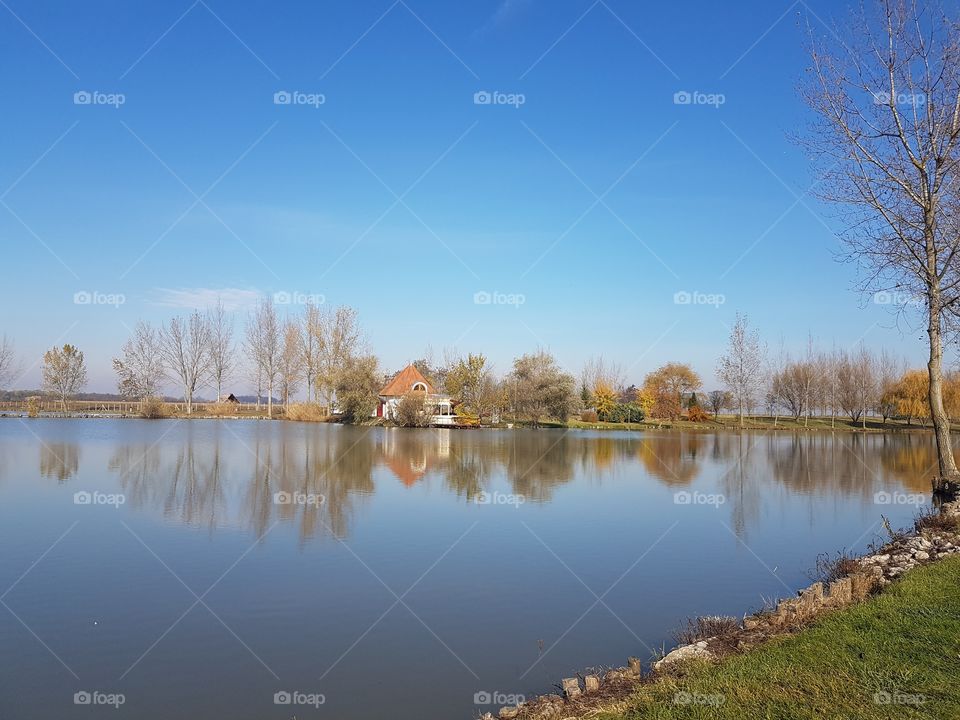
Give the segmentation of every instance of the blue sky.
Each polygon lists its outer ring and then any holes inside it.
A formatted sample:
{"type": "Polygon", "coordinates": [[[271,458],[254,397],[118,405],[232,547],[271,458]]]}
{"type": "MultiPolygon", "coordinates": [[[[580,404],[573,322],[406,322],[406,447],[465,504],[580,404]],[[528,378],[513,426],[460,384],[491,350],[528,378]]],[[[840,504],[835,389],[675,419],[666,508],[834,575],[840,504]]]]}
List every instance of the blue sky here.
{"type": "Polygon", "coordinates": [[[0,233],[4,262],[0,332],[12,337],[28,371],[19,386],[39,385],[38,356],[54,343],[73,342],[87,353],[91,390],[114,390],[110,361],[139,317],[159,322],[219,293],[242,307],[260,293],[316,294],[358,308],[371,346],[389,370],[421,355],[426,346],[485,352],[503,372],[514,356],[544,345],[574,372],[595,353],[628,367],[631,382],[667,360],[690,361],[712,386],[715,362],[737,311],[746,313],[771,345],[800,351],[811,334],[825,346],[864,342],[923,361],[921,333],[899,330],[889,310],[854,292],[855,268],[838,262],[830,212],[808,194],[813,182],[801,150],[787,138],[805,123],[796,88],[805,66],[799,19],[826,20],[846,9],[832,2],[640,3],[617,0],[533,0],[309,2],[67,2],[6,0],[0,10],[0,88],[7,99],[0,115],[0,233]],[[723,296],[723,304],[676,304],[677,292],[723,296]],[[476,292],[522,297],[522,304],[475,303],[476,292]],[[91,304],[76,304],[75,293],[98,293],[91,304]],[[279,92],[297,93],[290,105],[274,102],[279,92]],[[699,93],[691,104],[674,101],[682,93],[699,93]]]}

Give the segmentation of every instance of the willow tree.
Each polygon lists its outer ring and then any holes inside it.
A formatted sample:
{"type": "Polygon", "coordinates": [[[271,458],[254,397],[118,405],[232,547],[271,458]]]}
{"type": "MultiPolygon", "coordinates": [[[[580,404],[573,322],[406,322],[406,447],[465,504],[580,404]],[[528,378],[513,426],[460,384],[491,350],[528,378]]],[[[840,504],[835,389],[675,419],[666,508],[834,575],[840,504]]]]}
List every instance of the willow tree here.
{"type": "Polygon", "coordinates": [[[939,473],[935,488],[956,491],[960,476],[951,448],[950,427],[943,400],[943,336],[960,312],[960,147],[960,27],[938,7],[918,0],[872,0],[842,29],[820,38],[810,33],[811,65],[802,95],[813,112],[813,124],[804,138],[819,176],[819,196],[839,206],[846,257],[861,267],[862,290],[892,292],[888,297],[904,301],[900,308],[921,307],[929,344],[929,402],[938,452],[939,473]]]}

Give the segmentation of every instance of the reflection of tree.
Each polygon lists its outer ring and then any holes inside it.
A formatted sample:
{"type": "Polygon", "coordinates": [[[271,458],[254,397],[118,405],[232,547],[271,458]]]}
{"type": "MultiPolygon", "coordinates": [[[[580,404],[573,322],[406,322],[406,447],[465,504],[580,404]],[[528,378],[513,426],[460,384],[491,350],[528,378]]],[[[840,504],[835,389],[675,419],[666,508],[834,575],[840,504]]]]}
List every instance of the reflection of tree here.
{"type": "Polygon", "coordinates": [[[698,475],[700,468],[700,458],[703,442],[703,435],[695,433],[672,433],[644,437],[638,442],[635,453],[648,473],[670,485],[688,486],[698,475]]]}
{"type": "Polygon", "coordinates": [[[41,443],[39,464],[41,477],[54,478],[61,484],[72,477],[78,471],[80,451],[78,445],[73,443],[55,442],[51,443],[41,443]]]}
{"type": "Polygon", "coordinates": [[[506,472],[514,493],[524,496],[528,501],[549,501],[554,487],[568,482],[573,478],[577,454],[575,447],[577,439],[571,437],[569,433],[560,434],[553,431],[534,430],[514,433],[513,442],[507,447],[506,472]]]}
{"type": "Polygon", "coordinates": [[[938,468],[933,436],[925,433],[904,433],[896,436],[884,436],[878,452],[882,468],[899,480],[906,490],[912,492],[925,493],[931,490],[931,478],[938,468]]]}

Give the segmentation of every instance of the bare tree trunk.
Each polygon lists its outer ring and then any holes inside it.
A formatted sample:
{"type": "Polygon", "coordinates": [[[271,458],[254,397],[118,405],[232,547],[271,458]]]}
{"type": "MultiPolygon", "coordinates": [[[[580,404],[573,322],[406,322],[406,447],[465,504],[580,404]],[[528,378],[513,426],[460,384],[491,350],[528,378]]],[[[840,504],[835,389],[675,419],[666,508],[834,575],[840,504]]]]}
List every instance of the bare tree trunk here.
{"type": "Polygon", "coordinates": [[[950,423],[943,405],[943,372],[942,368],[943,354],[941,328],[939,287],[933,287],[931,291],[928,331],[930,348],[928,365],[929,383],[929,400],[931,411],[931,418],[937,443],[938,461],[941,481],[948,480],[956,483],[960,477],[953,453],[950,435],[950,423]]]}

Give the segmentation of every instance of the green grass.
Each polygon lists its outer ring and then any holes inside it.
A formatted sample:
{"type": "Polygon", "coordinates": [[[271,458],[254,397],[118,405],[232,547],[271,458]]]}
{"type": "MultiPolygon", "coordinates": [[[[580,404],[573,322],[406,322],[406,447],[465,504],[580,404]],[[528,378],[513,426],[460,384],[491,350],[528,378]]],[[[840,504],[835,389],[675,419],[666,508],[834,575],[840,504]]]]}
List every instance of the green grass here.
{"type": "Polygon", "coordinates": [[[631,699],[626,713],[598,715],[598,720],[667,719],[680,718],[722,720],[790,720],[832,718],[855,720],[927,718],[941,720],[960,717],[960,556],[914,570],[868,602],[828,615],[810,628],[794,636],[774,640],[753,651],[713,664],[699,664],[684,671],[684,675],[642,687],[631,699]],[[874,693],[907,694],[920,703],[877,704],[874,693]],[[675,704],[678,691],[689,693],[689,698],[703,702],[722,698],[722,705],[675,704]]]}

